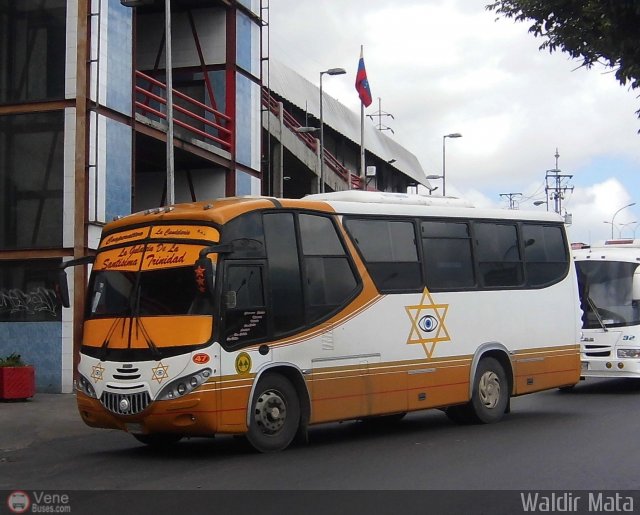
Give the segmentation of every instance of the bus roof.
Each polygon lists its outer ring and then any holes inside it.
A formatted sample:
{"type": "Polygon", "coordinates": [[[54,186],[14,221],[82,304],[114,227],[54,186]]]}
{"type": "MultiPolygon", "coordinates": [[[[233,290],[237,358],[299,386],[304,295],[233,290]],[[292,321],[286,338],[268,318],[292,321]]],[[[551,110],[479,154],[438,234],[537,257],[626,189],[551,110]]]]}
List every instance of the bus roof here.
{"type": "Polygon", "coordinates": [[[371,192],[356,190],[309,195],[301,199],[279,199],[272,197],[250,196],[230,197],[207,201],[180,204],[150,209],[125,216],[109,223],[104,227],[103,235],[135,225],[145,225],[159,223],[170,223],[195,222],[223,224],[243,213],[256,210],[281,208],[290,209],[304,209],[351,214],[394,215],[405,216],[434,216],[464,218],[480,218],[545,221],[559,222],[563,219],[554,213],[547,212],[476,208],[468,201],[452,197],[437,197],[399,193],[371,192]]]}
{"type": "Polygon", "coordinates": [[[607,240],[596,245],[584,245],[579,248],[574,248],[573,253],[576,260],[600,260],[632,262],[640,262],[640,239],[619,239],[615,240],[607,240]]]}
{"type": "Polygon", "coordinates": [[[430,196],[410,194],[353,190],[310,195],[305,196],[303,200],[323,201],[330,205],[336,212],[347,214],[367,214],[413,216],[430,216],[479,219],[479,218],[546,221],[560,222],[564,220],[557,214],[544,211],[526,210],[510,210],[491,208],[476,208],[470,201],[453,197],[430,196]]]}

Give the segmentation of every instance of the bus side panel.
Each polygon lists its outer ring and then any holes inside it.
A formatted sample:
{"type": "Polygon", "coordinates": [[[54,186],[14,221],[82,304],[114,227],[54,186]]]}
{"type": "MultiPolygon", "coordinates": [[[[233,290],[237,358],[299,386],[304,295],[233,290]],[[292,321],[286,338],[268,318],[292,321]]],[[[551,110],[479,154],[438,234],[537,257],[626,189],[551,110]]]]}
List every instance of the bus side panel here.
{"type": "Polygon", "coordinates": [[[338,367],[324,367],[314,366],[310,384],[311,388],[312,416],[311,423],[350,419],[361,417],[368,415],[368,400],[371,396],[370,385],[368,378],[368,364],[365,359],[355,358],[340,359],[342,365],[338,367]]]}
{"type": "Polygon", "coordinates": [[[580,378],[580,365],[579,344],[551,349],[534,349],[518,352],[514,357],[515,395],[525,394],[561,386],[576,384],[580,378]]]}
{"type": "Polygon", "coordinates": [[[369,367],[369,374],[368,378],[372,395],[369,401],[369,406],[368,413],[372,415],[377,415],[396,412],[404,412],[408,410],[406,390],[408,386],[408,378],[406,368],[400,363],[377,363],[369,367]]]}
{"type": "Polygon", "coordinates": [[[255,375],[253,374],[247,377],[235,376],[225,376],[221,378],[219,396],[220,394],[220,420],[218,432],[225,433],[243,433],[247,431],[247,412],[249,408],[250,395],[255,375]]]}
{"type": "Polygon", "coordinates": [[[408,372],[408,388],[407,393],[409,410],[414,410],[453,405],[463,403],[469,400],[469,383],[471,358],[465,358],[437,360],[413,367],[408,372]]]}

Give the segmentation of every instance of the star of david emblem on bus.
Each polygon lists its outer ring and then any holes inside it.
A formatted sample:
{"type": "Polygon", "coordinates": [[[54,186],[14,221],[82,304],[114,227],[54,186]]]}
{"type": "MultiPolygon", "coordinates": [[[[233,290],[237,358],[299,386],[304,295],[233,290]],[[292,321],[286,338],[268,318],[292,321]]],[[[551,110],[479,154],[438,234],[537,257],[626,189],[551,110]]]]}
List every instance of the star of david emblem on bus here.
{"type": "Polygon", "coordinates": [[[164,365],[160,362],[156,367],[152,368],[152,379],[157,381],[160,385],[164,379],[168,379],[168,365],[164,365]]]}
{"type": "Polygon", "coordinates": [[[92,367],[91,377],[94,381],[96,383],[99,381],[103,380],[104,376],[104,368],[100,363],[97,365],[92,367]]]}
{"type": "Polygon", "coordinates": [[[445,319],[449,306],[448,304],[436,304],[427,288],[425,286],[419,305],[404,306],[412,325],[406,344],[421,344],[423,347],[428,358],[431,358],[437,343],[451,340],[450,336],[445,325],[445,319]]]}

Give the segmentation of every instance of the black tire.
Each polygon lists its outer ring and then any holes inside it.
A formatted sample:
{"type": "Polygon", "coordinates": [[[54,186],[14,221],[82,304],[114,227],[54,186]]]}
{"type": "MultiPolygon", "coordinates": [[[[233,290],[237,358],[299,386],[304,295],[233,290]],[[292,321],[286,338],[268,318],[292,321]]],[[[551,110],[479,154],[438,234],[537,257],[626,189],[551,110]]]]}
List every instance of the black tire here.
{"type": "Polygon", "coordinates": [[[289,446],[294,439],[299,428],[301,412],[298,396],[296,390],[289,380],[278,374],[267,374],[258,381],[251,404],[251,409],[247,439],[254,448],[261,452],[275,452],[283,450],[289,446]]]}
{"type": "Polygon", "coordinates": [[[469,416],[469,412],[468,405],[458,405],[456,406],[449,407],[444,410],[447,417],[452,421],[458,424],[468,424],[473,423],[469,416]]]}
{"type": "Polygon", "coordinates": [[[172,446],[181,440],[183,436],[179,434],[167,433],[154,433],[150,434],[133,434],[134,438],[140,442],[151,447],[156,447],[156,448],[172,446]]]}
{"type": "Polygon", "coordinates": [[[506,374],[501,364],[494,358],[488,357],[481,360],[476,371],[472,396],[470,403],[469,403],[474,416],[479,423],[493,423],[499,421],[503,416],[507,407],[510,395],[508,382],[506,378],[506,374]]]}
{"type": "Polygon", "coordinates": [[[487,357],[480,360],[476,370],[471,399],[467,404],[448,408],[445,412],[450,419],[457,423],[495,423],[502,419],[509,405],[509,386],[503,366],[495,358],[487,357]]]}

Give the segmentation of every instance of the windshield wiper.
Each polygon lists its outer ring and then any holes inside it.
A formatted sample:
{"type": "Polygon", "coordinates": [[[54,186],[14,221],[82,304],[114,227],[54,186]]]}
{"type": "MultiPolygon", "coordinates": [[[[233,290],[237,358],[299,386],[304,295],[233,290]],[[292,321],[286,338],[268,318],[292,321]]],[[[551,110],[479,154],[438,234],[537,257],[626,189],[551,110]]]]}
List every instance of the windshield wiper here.
{"type": "MultiPolygon", "coordinates": [[[[140,284],[141,272],[138,272],[139,276],[136,281],[135,286],[135,301],[131,307],[131,316],[136,322],[136,338],[138,328],[139,328],[144,338],[147,345],[151,351],[154,358],[159,359],[162,357],[162,353],[153,341],[145,327],[140,316],[140,308],[141,288],[140,284]]],[[[131,334],[133,323],[130,328],[129,347],[131,343],[131,334]]]]}
{"type": "Polygon", "coordinates": [[[599,324],[604,331],[604,332],[608,332],[608,330],[602,319],[600,315],[597,307],[593,301],[590,296],[587,296],[587,301],[595,316],[599,324]]]}
{"type": "Polygon", "coordinates": [[[107,353],[109,347],[110,341],[117,326],[120,321],[123,321],[123,331],[124,329],[124,323],[125,317],[116,317],[110,327],[100,348],[100,360],[103,361],[106,359],[107,353]]]}

